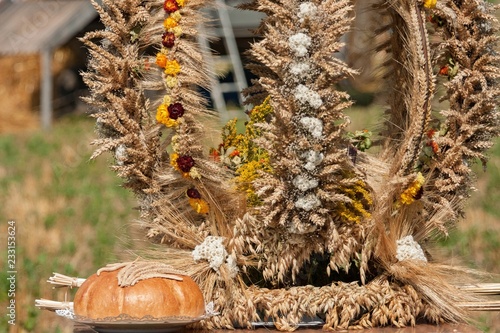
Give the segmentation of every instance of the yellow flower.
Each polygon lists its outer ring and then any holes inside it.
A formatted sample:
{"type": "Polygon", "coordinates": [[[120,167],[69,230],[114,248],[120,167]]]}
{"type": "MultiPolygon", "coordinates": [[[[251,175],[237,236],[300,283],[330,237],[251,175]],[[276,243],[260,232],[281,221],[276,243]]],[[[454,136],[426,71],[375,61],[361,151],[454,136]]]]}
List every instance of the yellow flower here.
{"type": "Polygon", "coordinates": [[[171,89],[177,86],[178,85],[178,81],[176,77],[177,76],[168,75],[166,78],[166,83],[167,87],[171,89]]]}
{"type": "Polygon", "coordinates": [[[189,198],[189,203],[191,206],[197,213],[202,214],[207,214],[209,211],[209,206],[207,202],[205,200],[196,198],[189,198]]]}
{"type": "Polygon", "coordinates": [[[176,0],[176,1],[179,6],[180,7],[184,6],[185,2],[185,0],[176,0]]]}
{"type": "Polygon", "coordinates": [[[178,25],[178,22],[173,18],[169,16],[169,17],[166,18],[163,23],[165,29],[168,30],[174,28],[178,25]]]}
{"type": "Polygon", "coordinates": [[[169,17],[176,21],[177,22],[179,22],[181,20],[182,16],[179,11],[174,11],[176,12],[171,13],[169,17]]]}
{"type": "Polygon", "coordinates": [[[164,68],[165,68],[167,60],[167,59],[166,55],[160,52],[161,53],[157,53],[156,58],[156,63],[159,67],[164,68]]]}
{"type": "Polygon", "coordinates": [[[431,9],[435,7],[437,3],[437,0],[424,0],[424,7],[429,8],[427,9],[431,9]]]}
{"type": "Polygon", "coordinates": [[[159,123],[163,124],[168,127],[172,127],[176,125],[178,123],[177,122],[169,117],[169,114],[167,106],[165,104],[161,104],[157,109],[157,111],[156,118],[159,123]]]}
{"type": "Polygon", "coordinates": [[[181,67],[179,63],[175,59],[173,60],[168,60],[166,61],[165,70],[165,74],[174,76],[178,74],[181,70],[181,67]]]}
{"type": "Polygon", "coordinates": [[[403,205],[404,204],[408,205],[415,201],[425,181],[425,179],[423,175],[419,172],[416,178],[411,184],[400,196],[400,201],[403,205]]]}
{"type": "Polygon", "coordinates": [[[175,169],[180,170],[178,169],[177,160],[179,156],[177,153],[172,153],[170,156],[170,161],[171,167],[172,165],[175,169]]]}
{"type": "Polygon", "coordinates": [[[181,27],[177,26],[169,30],[170,32],[174,33],[175,37],[179,38],[182,34],[183,32],[181,27]]]}

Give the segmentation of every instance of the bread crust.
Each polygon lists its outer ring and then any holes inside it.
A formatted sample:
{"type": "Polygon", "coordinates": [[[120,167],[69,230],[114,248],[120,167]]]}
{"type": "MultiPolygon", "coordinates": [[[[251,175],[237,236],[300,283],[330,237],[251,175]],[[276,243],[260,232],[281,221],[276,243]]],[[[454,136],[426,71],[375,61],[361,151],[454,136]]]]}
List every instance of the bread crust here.
{"type": "Polygon", "coordinates": [[[205,313],[205,306],[202,292],[196,283],[189,276],[182,276],[182,281],[163,278],[151,278],[139,281],[134,286],[119,287],[117,276],[120,270],[109,272],[104,272],[90,276],[81,286],[74,297],[74,311],[76,315],[93,319],[100,319],[108,317],[114,317],[124,314],[136,318],[141,318],[145,316],[151,316],[157,318],[177,316],[188,317],[199,317],[205,313]]]}

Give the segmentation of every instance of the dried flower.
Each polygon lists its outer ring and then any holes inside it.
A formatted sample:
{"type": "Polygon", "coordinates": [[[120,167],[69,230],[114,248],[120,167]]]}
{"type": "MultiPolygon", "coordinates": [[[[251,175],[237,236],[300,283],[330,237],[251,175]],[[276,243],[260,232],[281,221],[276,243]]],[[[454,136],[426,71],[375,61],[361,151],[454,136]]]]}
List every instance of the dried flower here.
{"type": "Polygon", "coordinates": [[[177,125],[176,121],[170,117],[168,110],[168,107],[164,104],[162,104],[157,108],[156,119],[159,123],[163,124],[168,127],[172,127],[177,125]]]}
{"type": "Polygon", "coordinates": [[[163,98],[163,105],[164,103],[167,107],[168,106],[172,103],[172,100],[171,96],[167,95],[166,94],[163,98]]]}
{"type": "Polygon", "coordinates": [[[187,175],[193,179],[201,179],[201,173],[200,173],[198,168],[194,167],[193,166],[187,175]]]}
{"type": "Polygon", "coordinates": [[[179,63],[175,59],[173,60],[166,60],[165,69],[165,74],[174,76],[178,74],[181,70],[181,67],[179,63]]]}
{"type": "Polygon", "coordinates": [[[183,156],[179,156],[176,160],[176,162],[178,169],[184,172],[189,172],[194,165],[195,163],[194,159],[191,156],[187,155],[181,155],[183,156]]]}
{"type": "Polygon", "coordinates": [[[303,57],[307,55],[308,51],[308,49],[311,45],[311,37],[303,33],[298,33],[289,37],[288,42],[290,48],[295,55],[295,56],[299,57],[303,57]]]}
{"type": "Polygon", "coordinates": [[[308,62],[303,61],[305,62],[295,62],[290,65],[290,70],[289,68],[290,73],[301,78],[303,78],[307,76],[311,70],[311,64],[308,62]]]}
{"type": "Polygon", "coordinates": [[[435,6],[436,8],[437,0],[424,0],[424,7],[430,9],[434,8],[435,6]]]}
{"type": "Polygon", "coordinates": [[[180,156],[176,153],[174,153],[170,155],[170,162],[171,166],[172,166],[176,169],[178,170],[177,160],[179,157],[180,156]]]}
{"type": "Polygon", "coordinates": [[[323,160],[324,158],[324,154],[313,150],[309,150],[301,155],[301,158],[305,160],[306,164],[302,165],[306,170],[311,171],[315,169],[323,160]]]}
{"type": "Polygon", "coordinates": [[[317,7],[314,3],[310,2],[305,2],[300,4],[299,9],[299,13],[297,14],[299,18],[299,21],[302,22],[307,18],[313,18],[317,13],[317,7]]]}
{"type": "Polygon", "coordinates": [[[168,106],[168,111],[171,119],[177,119],[182,116],[184,115],[184,111],[185,111],[181,103],[176,102],[168,106]]]}
{"type": "Polygon", "coordinates": [[[416,177],[416,178],[410,185],[400,196],[400,202],[403,204],[409,205],[410,204],[415,200],[419,198],[419,194],[423,185],[425,181],[425,179],[423,175],[419,172],[418,173],[416,177]]]}
{"type": "Polygon", "coordinates": [[[167,48],[172,48],[175,44],[175,34],[172,32],[164,32],[162,36],[162,45],[167,48]]]}
{"type": "Polygon", "coordinates": [[[426,262],[428,261],[420,245],[414,240],[413,236],[409,235],[402,238],[396,241],[397,246],[396,253],[396,257],[399,261],[408,260],[420,260],[426,262]]]}
{"type": "Polygon", "coordinates": [[[310,211],[320,206],[321,206],[321,202],[317,197],[316,195],[311,193],[304,196],[298,198],[295,203],[295,207],[306,211],[310,211]]]}
{"type": "Polygon", "coordinates": [[[191,188],[186,191],[188,198],[199,199],[201,198],[201,194],[199,192],[196,188],[191,188]]]}
{"type": "Polygon", "coordinates": [[[196,261],[204,259],[208,261],[211,268],[215,270],[215,271],[219,271],[219,267],[225,262],[227,255],[228,255],[223,243],[225,237],[215,236],[207,236],[203,242],[195,247],[195,248],[192,252],[193,259],[196,261]]]}
{"type": "Polygon", "coordinates": [[[309,104],[312,108],[317,109],[322,106],[323,102],[320,95],[316,92],[310,89],[306,86],[302,84],[301,84],[296,87],[296,88],[294,92],[294,96],[296,100],[303,104],[309,104]]]}
{"type": "Polygon", "coordinates": [[[183,7],[185,3],[185,0],[176,0],[176,1],[179,6],[179,7],[183,7]]]}
{"type": "Polygon", "coordinates": [[[199,198],[188,198],[190,206],[198,213],[201,214],[207,214],[209,211],[209,207],[208,203],[204,200],[199,198]]]}
{"type": "Polygon", "coordinates": [[[183,32],[181,27],[177,26],[169,30],[173,33],[174,33],[175,37],[177,37],[177,38],[181,36],[182,36],[183,32]]]}
{"type": "Polygon", "coordinates": [[[220,162],[220,154],[219,150],[215,149],[216,148],[211,148],[209,152],[209,156],[216,162],[220,162]]]}
{"type": "Polygon", "coordinates": [[[170,16],[165,19],[163,24],[165,29],[167,30],[175,28],[178,24],[178,23],[175,19],[170,16]]]}
{"type": "Polygon", "coordinates": [[[159,67],[164,68],[165,68],[167,62],[167,58],[165,54],[160,52],[156,54],[156,63],[159,67]]]}
{"type": "Polygon", "coordinates": [[[313,179],[305,175],[299,175],[294,178],[292,182],[295,187],[301,191],[304,192],[311,189],[318,187],[319,183],[318,179],[313,179]]]}
{"type": "Polygon", "coordinates": [[[166,76],[165,82],[168,88],[172,89],[178,86],[178,80],[176,76],[168,75],[166,76]]]}
{"type": "Polygon", "coordinates": [[[177,22],[179,22],[181,20],[182,16],[179,11],[175,11],[177,12],[174,12],[170,14],[170,18],[176,21],[177,22]]]}
{"type": "Polygon", "coordinates": [[[441,67],[439,71],[439,75],[448,76],[449,72],[449,67],[448,65],[444,65],[446,66],[441,67]]]}
{"type": "Polygon", "coordinates": [[[164,3],[163,7],[164,9],[167,13],[171,13],[177,11],[179,8],[178,4],[176,0],[165,0],[164,3]]]}
{"type": "Polygon", "coordinates": [[[323,124],[321,120],[317,118],[311,117],[304,117],[299,120],[300,123],[314,138],[319,139],[322,137],[323,133],[323,124]]]}

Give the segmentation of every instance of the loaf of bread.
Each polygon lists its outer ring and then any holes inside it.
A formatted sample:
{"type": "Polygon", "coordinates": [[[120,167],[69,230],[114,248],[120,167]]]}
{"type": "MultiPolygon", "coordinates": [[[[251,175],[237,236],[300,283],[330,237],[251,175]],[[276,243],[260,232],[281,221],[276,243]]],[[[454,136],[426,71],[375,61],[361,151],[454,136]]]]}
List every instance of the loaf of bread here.
{"type": "Polygon", "coordinates": [[[199,317],[205,313],[205,306],[203,296],[199,286],[188,276],[181,276],[182,281],[166,278],[155,277],[141,280],[133,285],[123,287],[119,285],[117,276],[120,270],[91,275],[81,286],[74,297],[74,311],[76,315],[93,319],[102,319],[108,317],[114,317],[124,314],[136,318],[147,316],[158,318],[177,316],[186,317],[199,317]]]}

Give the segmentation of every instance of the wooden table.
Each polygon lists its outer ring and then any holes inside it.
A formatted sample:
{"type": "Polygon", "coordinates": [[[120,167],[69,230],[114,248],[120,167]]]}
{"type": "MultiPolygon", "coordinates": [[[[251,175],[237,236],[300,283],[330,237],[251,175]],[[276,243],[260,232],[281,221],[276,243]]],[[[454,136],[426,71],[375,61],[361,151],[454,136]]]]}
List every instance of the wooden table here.
{"type": "MultiPolygon", "coordinates": [[[[414,327],[398,328],[390,327],[361,330],[340,330],[334,332],[369,333],[481,333],[481,331],[473,327],[466,325],[457,325],[447,324],[438,326],[430,325],[418,325],[414,327]]],[[[280,332],[273,329],[263,328],[259,328],[252,330],[245,329],[229,330],[181,330],[177,332],[190,333],[261,333],[280,332]]],[[[95,333],[97,332],[86,326],[75,324],[73,333],[95,333]]],[[[301,328],[294,332],[303,333],[319,333],[324,331],[320,328],[301,328]]]]}

